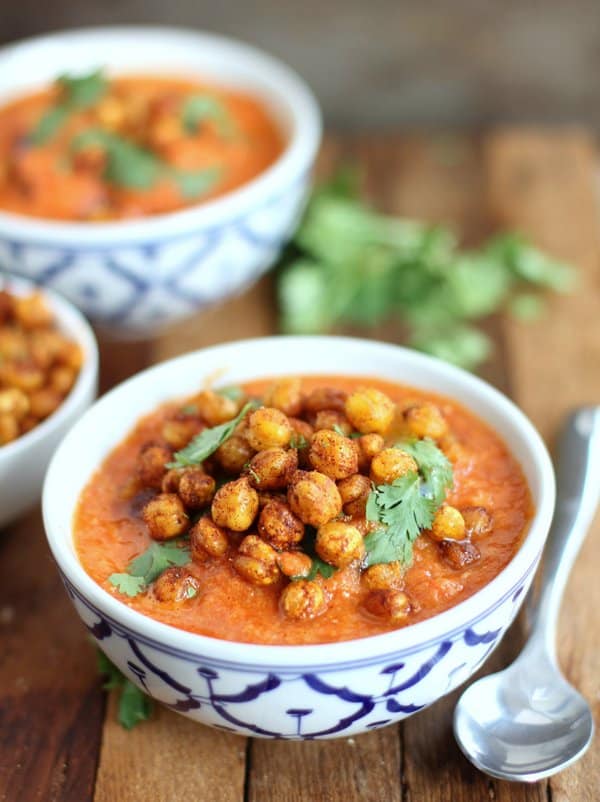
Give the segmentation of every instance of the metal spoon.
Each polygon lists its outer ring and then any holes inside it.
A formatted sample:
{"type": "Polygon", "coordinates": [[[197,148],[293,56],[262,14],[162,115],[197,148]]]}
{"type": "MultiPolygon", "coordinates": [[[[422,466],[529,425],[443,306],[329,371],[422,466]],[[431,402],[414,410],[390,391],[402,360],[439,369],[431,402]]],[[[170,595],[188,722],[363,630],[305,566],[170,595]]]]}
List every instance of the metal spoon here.
{"type": "Polygon", "coordinates": [[[568,576],[591,523],[600,498],[600,407],[578,409],[567,421],[560,443],[557,464],[557,503],[540,574],[538,609],[530,638],[517,660],[505,670],[480,679],[462,694],[454,713],[454,733],[461,750],[476,767],[492,776],[505,780],[534,782],[562,770],[580,758],[591,742],[594,726],[590,708],[584,699],[561,675],[556,659],[555,640],[559,607],[568,576]]]}

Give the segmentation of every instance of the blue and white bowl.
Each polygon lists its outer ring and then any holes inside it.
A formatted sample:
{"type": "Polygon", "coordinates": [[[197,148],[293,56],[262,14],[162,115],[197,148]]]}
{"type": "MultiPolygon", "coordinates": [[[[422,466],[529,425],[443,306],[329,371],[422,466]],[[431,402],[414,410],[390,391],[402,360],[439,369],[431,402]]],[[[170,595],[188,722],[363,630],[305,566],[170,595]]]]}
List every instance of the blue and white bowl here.
{"type": "Polygon", "coordinates": [[[47,86],[57,75],[70,71],[81,73],[104,66],[110,74],[153,74],[205,79],[246,90],[263,100],[287,138],[287,146],[279,159],[254,180],[216,200],[175,212],[133,221],[65,223],[0,212],[0,267],[63,293],[95,323],[119,336],[142,337],[238,292],[255,282],[274,262],[295,229],[304,206],[321,134],[320,112],[313,95],[299,77],[281,62],[247,45],[215,35],[166,28],[128,27],[102,28],[52,34],[5,47],[0,50],[0,104],[47,86]]]}
{"type": "Polygon", "coordinates": [[[44,520],[49,543],[76,610],[101,649],[135,683],[161,703],[199,722],[244,735],[274,738],[307,739],[348,736],[395,722],[423,709],[465,681],[488,658],[520,608],[535,571],[550,524],[554,503],[554,479],[552,467],[542,440],[526,417],[506,398],[481,380],[435,359],[391,345],[342,338],[294,337],[243,341],[192,353],[149,369],[116,388],[93,406],[63,441],[48,470],[43,497],[44,520]],[[229,642],[182,631],[138,613],[96,584],[84,571],[77,558],[72,536],[72,519],[78,495],[100,462],[134,425],[137,419],[170,397],[194,393],[203,380],[219,374],[225,383],[237,383],[266,375],[291,374],[347,374],[379,377],[446,394],[469,407],[496,429],[520,463],[531,488],[536,511],[522,545],[508,566],[484,588],[449,610],[412,626],[369,638],[324,645],[276,646],[229,642]]]}

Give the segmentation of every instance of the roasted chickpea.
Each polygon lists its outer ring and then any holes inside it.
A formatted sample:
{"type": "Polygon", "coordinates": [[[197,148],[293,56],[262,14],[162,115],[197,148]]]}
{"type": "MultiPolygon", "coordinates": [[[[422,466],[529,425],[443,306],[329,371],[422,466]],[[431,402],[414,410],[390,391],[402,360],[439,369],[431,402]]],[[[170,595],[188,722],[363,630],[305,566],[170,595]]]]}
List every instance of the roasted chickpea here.
{"type": "Polygon", "coordinates": [[[287,487],[298,466],[298,452],[294,449],[271,448],[259,452],[253,457],[248,466],[248,476],[252,485],[260,490],[272,490],[287,487]]]}
{"type": "Polygon", "coordinates": [[[383,484],[391,484],[397,479],[409,472],[418,470],[417,464],[413,457],[403,450],[396,448],[386,448],[374,457],[371,463],[370,476],[373,482],[378,485],[383,484]]]}
{"type": "Polygon", "coordinates": [[[181,469],[174,468],[167,471],[164,475],[161,482],[161,491],[164,493],[178,493],[179,485],[182,473],[181,469]]]}
{"type": "Polygon", "coordinates": [[[343,413],[348,393],[337,388],[325,388],[317,388],[311,391],[305,399],[304,404],[305,410],[310,413],[317,413],[322,410],[335,410],[343,413]]]}
{"type": "Polygon", "coordinates": [[[483,506],[470,507],[462,508],[461,511],[465,524],[466,537],[480,537],[489,533],[492,529],[492,518],[490,514],[483,506]]]}
{"type": "Polygon", "coordinates": [[[469,541],[444,540],[437,544],[445,561],[455,569],[461,569],[471,564],[480,558],[480,554],[479,550],[474,544],[469,541]]]}
{"type": "Polygon", "coordinates": [[[363,472],[368,473],[372,461],[375,456],[384,449],[385,445],[384,439],[380,434],[373,433],[363,435],[356,440],[359,451],[359,469],[363,472]]]}
{"type": "Polygon", "coordinates": [[[167,540],[182,534],[188,529],[189,520],[182,501],[176,494],[159,494],[148,502],[143,508],[142,515],[144,521],[148,527],[151,537],[156,540],[167,540]]]}
{"type": "Polygon", "coordinates": [[[356,517],[364,515],[366,503],[371,489],[371,482],[367,477],[358,473],[356,473],[338,482],[337,486],[342,500],[344,513],[351,516],[356,517]]]}
{"type": "Polygon", "coordinates": [[[48,369],[60,358],[64,345],[64,339],[58,332],[51,330],[33,330],[29,336],[29,351],[32,358],[36,365],[44,370],[48,369]]]}
{"type": "Polygon", "coordinates": [[[173,419],[165,421],[162,427],[161,436],[169,446],[175,450],[183,449],[203,428],[199,421],[189,418],[173,419]]]}
{"type": "Polygon", "coordinates": [[[267,407],[272,407],[281,411],[287,416],[298,416],[302,410],[302,404],[301,381],[296,378],[285,378],[276,382],[268,388],[264,395],[264,402],[267,407]]]}
{"type": "Polygon", "coordinates": [[[292,445],[298,449],[307,447],[315,431],[311,424],[301,419],[292,417],[288,419],[293,430],[292,441],[292,445]]]}
{"type": "Polygon", "coordinates": [[[40,420],[47,418],[50,415],[59,407],[62,401],[62,396],[54,390],[50,388],[41,388],[31,393],[29,397],[30,411],[31,416],[40,420]]]}
{"type": "Polygon", "coordinates": [[[28,393],[32,392],[40,388],[44,385],[45,379],[43,371],[32,361],[22,362],[4,362],[0,363],[0,382],[4,383],[6,386],[16,388],[28,393]]]}
{"type": "Polygon", "coordinates": [[[19,435],[19,425],[16,419],[13,415],[5,414],[0,414],[0,445],[4,445],[16,439],[19,435]]]}
{"type": "Polygon", "coordinates": [[[36,292],[30,295],[24,296],[15,296],[14,301],[14,316],[24,329],[32,329],[51,326],[53,322],[53,314],[41,293],[36,292]]]}
{"type": "Polygon", "coordinates": [[[348,398],[345,405],[345,412],[352,425],[363,434],[373,433],[384,434],[389,428],[393,420],[395,412],[395,406],[391,399],[384,393],[374,388],[362,388],[352,393],[348,398]]]}
{"type": "Polygon", "coordinates": [[[206,474],[201,467],[188,467],[182,471],[179,481],[178,490],[178,494],[188,509],[200,509],[210,504],[215,494],[216,483],[213,477],[206,474]]]}
{"type": "Polygon", "coordinates": [[[293,433],[292,428],[286,415],[278,409],[267,407],[261,407],[250,414],[248,418],[248,428],[246,437],[251,446],[257,451],[275,447],[284,447],[288,445],[293,433]]]}
{"type": "Polygon", "coordinates": [[[440,438],[438,442],[439,447],[447,458],[449,460],[453,463],[455,463],[464,455],[464,450],[459,440],[450,430],[449,432],[440,438]]]}
{"type": "Polygon", "coordinates": [[[404,572],[401,563],[397,561],[392,561],[394,562],[377,564],[369,567],[362,575],[362,579],[366,587],[370,590],[382,590],[397,589],[402,587],[404,580],[404,572]]]}
{"type": "Polygon", "coordinates": [[[217,525],[239,532],[247,530],[252,524],[258,512],[259,502],[257,491],[251,486],[247,477],[243,477],[222,486],[216,493],[212,501],[211,512],[212,517],[217,525]]]}
{"type": "Polygon", "coordinates": [[[143,447],[138,458],[137,465],[137,472],[141,483],[145,486],[160,489],[162,485],[162,481],[167,471],[166,465],[172,460],[172,451],[165,446],[157,444],[150,443],[143,447]]]}
{"type": "Polygon", "coordinates": [[[49,383],[52,388],[63,396],[65,396],[69,393],[73,386],[77,377],[77,371],[72,367],[65,365],[58,365],[50,370],[49,383]]]}
{"type": "Polygon", "coordinates": [[[210,427],[218,425],[230,420],[235,417],[238,411],[238,407],[235,401],[211,390],[204,390],[193,398],[192,402],[198,409],[199,414],[210,427]]]}
{"type": "Polygon", "coordinates": [[[340,430],[343,435],[348,436],[352,433],[353,428],[344,413],[334,410],[321,410],[314,415],[314,426],[315,430],[319,430],[328,429],[336,431],[340,430]]]}
{"type": "Polygon", "coordinates": [[[188,600],[196,596],[199,590],[199,581],[184,567],[179,567],[173,566],[165,570],[155,581],[153,587],[153,592],[158,601],[165,603],[174,603],[179,604],[188,600]]]}
{"type": "Polygon", "coordinates": [[[304,525],[300,519],[295,516],[288,505],[280,501],[271,501],[261,511],[258,524],[258,531],[262,538],[276,549],[281,550],[289,549],[300,542],[304,535],[304,525]]]}
{"type": "Polygon", "coordinates": [[[279,580],[281,576],[277,563],[277,555],[274,549],[255,535],[249,535],[242,540],[238,550],[238,553],[234,559],[234,567],[244,578],[254,584],[263,586],[273,584],[279,580]]]}
{"type": "Polygon", "coordinates": [[[246,439],[240,435],[234,434],[220,446],[215,453],[216,459],[225,472],[231,474],[239,474],[251,459],[255,452],[246,439]]]}
{"type": "Polygon", "coordinates": [[[354,441],[334,431],[324,429],[316,432],[312,437],[309,450],[309,460],[315,469],[335,480],[342,479],[358,472],[358,449],[354,441]]]}
{"type": "Polygon", "coordinates": [[[0,391],[0,415],[12,415],[16,420],[21,420],[30,412],[30,402],[28,396],[23,391],[16,388],[9,388],[0,391]]]}
{"type": "Polygon", "coordinates": [[[220,527],[208,516],[204,516],[190,529],[190,547],[192,559],[196,562],[203,562],[209,557],[221,558],[225,555],[229,547],[229,540],[225,531],[220,527]]]}
{"type": "Polygon", "coordinates": [[[301,579],[292,582],[285,587],[280,598],[280,606],[286,617],[297,620],[310,620],[322,614],[327,609],[327,600],[323,586],[318,581],[301,579]]]}
{"type": "Polygon", "coordinates": [[[373,614],[386,619],[391,623],[399,625],[406,622],[411,612],[411,605],[409,597],[401,590],[389,589],[391,590],[376,590],[371,592],[367,597],[365,605],[368,610],[373,614]]]}
{"type": "Polygon", "coordinates": [[[430,532],[432,538],[437,541],[450,540],[461,540],[465,537],[466,531],[465,522],[463,517],[459,510],[449,505],[443,505],[436,513],[430,532]]]}
{"type": "Polygon", "coordinates": [[[12,360],[19,361],[25,359],[28,354],[28,345],[26,336],[21,330],[10,327],[0,329],[0,356],[5,360],[12,360]]]}
{"type": "Polygon", "coordinates": [[[337,567],[341,568],[363,558],[365,551],[363,537],[357,528],[350,524],[338,521],[332,521],[319,527],[316,537],[315,546],[318,555],[325,561],[337,567]]]}
{"type": "Polygon", "coordinates": [[[342,507],[341,497],[333,480],[318,471],[297,471],[288,489],[287,497],[289,505],[296,516],[306,524],[316,527],[323,525],[340,514],[342,507]]]}
{"type": "Polygon", "coordinates": [[[307,555],[298,551],[285,551],[277,553],[277,564],[283,574],[289,577],[303,577],[308,575],[312,567],[312,559],[307,555]]]}
{"type": "Polygon", "coordinates": [[[445,436],[448,431],[448,424],[440,410],[435,404],[429,403],[422,403],[413,405],[404,411],[403,416],[409,430],[415,437],[422,438],[426,437],[437,440],[445,436]]]}

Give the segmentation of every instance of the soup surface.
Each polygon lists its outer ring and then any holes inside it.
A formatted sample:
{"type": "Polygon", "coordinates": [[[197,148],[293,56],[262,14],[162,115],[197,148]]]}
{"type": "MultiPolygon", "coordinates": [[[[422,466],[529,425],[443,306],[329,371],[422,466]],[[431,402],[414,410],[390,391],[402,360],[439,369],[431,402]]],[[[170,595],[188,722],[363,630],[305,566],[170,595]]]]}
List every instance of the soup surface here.
{"type": "Polygon", "coordinates": [[[47,90],[18,99],[0,109],[0,209],[41,218],[72,221],[98,221],[131,218],[170,212],[220,196],[254,179],[278,158],[284,147],[283,137],[264,105],[252,95],[211,84],[168,77],[147,76],[107,77],[100,71],[81,76],[62,76],[47,90]]]}
{"type": "Polygon", "coordinates": [[[111,452],[83,491],[74,520],[74,535],[80,562],[95,581],[128,606],[172,626],[226,640],[276,644],[324,643],[375,635],[431,617],[473,594],[498,574],[515,554],[533,513],[530,493],[520,467],[495,432],[453,400],[375,379],[321,376],[259,381],[220,391],[207,390],[188,400],[168,404],[142,419],[126,439],[111,452]]]}

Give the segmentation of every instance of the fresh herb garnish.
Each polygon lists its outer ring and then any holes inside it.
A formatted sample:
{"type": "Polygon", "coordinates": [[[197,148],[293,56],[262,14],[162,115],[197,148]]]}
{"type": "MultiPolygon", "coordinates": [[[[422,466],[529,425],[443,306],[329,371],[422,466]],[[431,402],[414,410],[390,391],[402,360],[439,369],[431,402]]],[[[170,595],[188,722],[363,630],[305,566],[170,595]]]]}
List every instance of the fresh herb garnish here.
{"type": "Polygon", "coordinates": [[[241,387],[237,386],[230,386],[222,388],[216,390],[217,394],[234,401],[238,401],[243,398],[245,394],[241,387]]]}
{"type": "Polygon", "coordinates": [[[43,115],[34,129],[29,136],[31,143],[38,146],[43,144],[52,138],[63,124],[71,113],[91,107],[95,103],[105,94],[108,88],[108,81],[99,69],[86,75],[80,76],[62,75],[55,81],[60,90],[60,100],[58,104],[50,109],[43,115]]]}
{"type": "Polygon", "coordinates": [[[186,546],[182,546],[176,541],[170,541],[165,543],[153,542],[148,549],[129,563],[125,572],[112,574],[109,578],[109,582],[126,596],[134,597],[147,588],[163,571],[172,566],[181,566],[187,564],[190,560],[190,551],[186,546]]]}
{"type": "Polygon", "coordinates": [[[346,435],[345,433],[338,424],[333,424],[332,429],[335,432],[340,435],[345,437],[346,435]]]}
{"type": "Polygon", "coordinates": [[[314,191],[279,274],[278,290],[281,328],[288,333],[316,333],[329,330],[338,323],[368,327],[394,317],[405,324],[411,346],[468,368],[476,368],[490,353],[492,340],[473,323],[494,312],[514,310],[512,300],[526,292],[529,300],[517,303],[515,312],[529,314],[532,308],[531,295],[539,300],[534,312],[539,313],[543,300],[540,290],[566,291],[572,286],[574,273],[571,269],[537,250],[516,234],[501,234],[475,251],[460,251],[454,233],[448,228],[378,214],[359,198],[357,182],[339,174],[330,182],[314,191]]]}
{"type": "Polygon", "coordinates": [[[224,137],[230,137],[234,132],[235,128],[232,120],[223,103],[213,96],[207,95],[193,95],[186,99],[182,107],[181,118],[184,129],[188,134],[194,134],[198,131],[200,124],[206,120],[211,120],[215,124],[220,135],[224,137]]]}
{"type": "Polygon", "coordinates": [[[149,719],[153,711],[153,701],[128,679],[122,673],[101,650],[97,650],[97,665],[99,674],[106,677],[102,687],[106,690],[120,689],[117,712],[118,721],[125,729],[130,730],[139,723],[149,719]]]}
{"type": "Polygon", "coordinates": [[[91,146],[100,146],[106,154],[104,180],[116,186],[140,190],[147,190],[154,186],[159,180],[168,179],[175,181],[182,195],[187,198],[193,198],[209,190],[217,180],[220,172],[218,168],[208,168],[201,170],[190,171],[173,168],[151,151],[117,134],[98,128],[92,128],[75,136],[71,143],[72,152],[76,152],[91,146]]]}
{"type": "Polygon", "coordinates": [[[248,402],[242,409],[235,418],[220,425],[202,431],[183,449],[175,453],[173,462],[167,464],[167,468],[180,468],[200,464],[218,449],[233,433],[236,427],[254,405],[252,402],[248,402]]]}
{"type": "Polygon", "coordinates": [[[364,538],[368,565],[398,561],[408,565],[412,561],[413,544],[422,531],[432,525],[435,514],[452,484],[452,468],[445,456],[431,439],[401,444],[401,448],[411,454],[418,464],[419,471],[410,471],[390,484],[375,486],[367,499],[366,516],[369,521],[380,523],[384,525],[369,534],[364,538]]]}
{"type": "Polygon", "coordinates": [[[299,450],[308,447],[308,440],[301,434],[294,434],[291,438],[289,444],[291,448],[299,450]]]}
{"type": "Polygon", "coordinates": [[[302,579],[309,580],[315,579],[319,574],[324,578],[330,578],[335,573],[337,569],[328,563],[322,560],[316,552],[315,546],[316,536],[316,531],[313,527],[307,526],[304,537],[302,541],[302,549],[305,554],[311,558],[312,562],[310,570],[306,575],[291,576],[291,580],[294,581],[302,579]]]}

